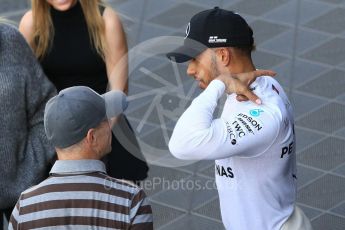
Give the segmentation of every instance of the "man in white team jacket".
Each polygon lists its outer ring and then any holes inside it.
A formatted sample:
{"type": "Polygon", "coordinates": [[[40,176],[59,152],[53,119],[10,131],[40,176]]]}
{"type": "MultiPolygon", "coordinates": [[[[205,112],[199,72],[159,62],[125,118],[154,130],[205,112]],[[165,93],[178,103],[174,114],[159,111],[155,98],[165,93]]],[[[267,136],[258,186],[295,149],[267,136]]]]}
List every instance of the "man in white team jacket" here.
{"type": "Polygon", "coordinates": [[[295,205],[296,193],[296,167],[294,119],[291,105],[283,89],[277,81],[270,77],[265,76],[258,78],[252,83],[245,80],[246,75],[238,74],[256,71],[250,55],[254,48],[253,31],[240,15],[217,7],[210,10],[203,11],[193,16],[186,30],[186,38],[183,46],[167,55],[172,61],[179,62],[190,61],[186,73],[199,82],[199,87],[205,90],[192,103],[179,119],[173,132],[168,148],[175,157],[187,160],[215,159],[215,169],[216,181],[219,194],[222,219],[226,229],[237,230],[248,230],[311,229],[310,223],[301,210],[295,205]],[[250,89],[262,100],[255,103],[251,101],[239,102],[236,93],[241,92],[237,86],[238,80],[246,83],[250,89]],[[221,117],[217,119],[212,118],[219,99],[225,92],[228,93],[221,117]],[[200,49],[201,46],[193,46],[191,41],[196,41],[204,45],[205,49],[200,49]]]}

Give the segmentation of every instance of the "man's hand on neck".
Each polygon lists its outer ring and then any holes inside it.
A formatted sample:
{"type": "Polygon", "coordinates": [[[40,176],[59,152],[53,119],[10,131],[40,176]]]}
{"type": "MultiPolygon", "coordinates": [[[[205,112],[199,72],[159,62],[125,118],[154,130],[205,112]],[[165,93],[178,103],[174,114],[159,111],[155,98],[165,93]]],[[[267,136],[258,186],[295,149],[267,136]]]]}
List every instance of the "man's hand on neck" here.
{"type": "Polygon", "coordinates": [[[277,74],[273,71],[269,70],[256,70],[254,71],[245,73],[233,74],[223,74],[214,79],[220,80],[225,83],[227,93],[230,94],[234,93],[238,95],[241,99],[246,100],[246,99],[251,101],[257,104],[261,104],[261,100],[249,89],[250,84],[254,82],[255,81],[257,77],[264,76],[274,76],[277,74]]]}

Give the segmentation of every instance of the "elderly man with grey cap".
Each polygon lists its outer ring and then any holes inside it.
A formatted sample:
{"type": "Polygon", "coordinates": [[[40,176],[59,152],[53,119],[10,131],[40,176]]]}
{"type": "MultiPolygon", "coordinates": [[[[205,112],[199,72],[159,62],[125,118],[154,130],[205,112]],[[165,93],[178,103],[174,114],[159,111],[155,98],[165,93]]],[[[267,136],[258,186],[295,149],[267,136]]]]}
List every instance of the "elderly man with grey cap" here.
{"type": "Polygon", "coordinates": [[[109,177],[106,173],[104,164],[100,159],[111,151],[111,130],[109,122],[123,112],[127,105],[126,96],[120,91],[111,91],[102,95],[85,86],[77,86],[63,90],[56,96],[49,100],[45,108],[44,123],[46,135],[55,147],[58,158],[50,173],[50,177],[39,184],[23,192],[20,197],[12,213],[9,229],[35,229],[39,228],[56,229],[66,228],[71,229],[101,229],[105,228],[120,229],[153,229],[152,216],[152,211],[145,194],[142,189],[132,184],[109,177]]]}

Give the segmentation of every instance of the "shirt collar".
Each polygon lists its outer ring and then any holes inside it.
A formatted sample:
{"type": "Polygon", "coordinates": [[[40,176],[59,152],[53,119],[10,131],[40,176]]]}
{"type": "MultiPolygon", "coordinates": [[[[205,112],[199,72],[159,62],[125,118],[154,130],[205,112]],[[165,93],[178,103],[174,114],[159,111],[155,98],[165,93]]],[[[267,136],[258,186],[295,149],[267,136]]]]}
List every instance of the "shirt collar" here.
{"type": "Polygon", "coordinates": [[[77,174],[86,173],[99,172],[106,173],[106,169],[104,164],[102,161],[98,160],[59,160],[57,161],[56,161],[52,168],[50,172],[50,174],[77,174]]]}

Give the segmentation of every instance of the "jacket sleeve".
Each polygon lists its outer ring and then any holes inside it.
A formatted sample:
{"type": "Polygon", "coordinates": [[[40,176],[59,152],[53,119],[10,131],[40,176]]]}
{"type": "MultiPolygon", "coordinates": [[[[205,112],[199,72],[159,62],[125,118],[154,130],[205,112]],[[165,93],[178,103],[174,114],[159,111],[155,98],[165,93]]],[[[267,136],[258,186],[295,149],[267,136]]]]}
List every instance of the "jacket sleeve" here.
{"type": "Polygon", "coordinates": [[[153,228],[153,221],[152,210],[147,198],[143,190],[139,190],[139,192],[135,194],[132,200],[132,202],[130,212],[131,225],[130,229],[133,230],[152,230],[153,228]]]}
{"type": "Polygon", "coordinates": [[[263,105],[258,106],[250,102],[245,102],[241,105],[237,107],[233,107],[231,112],[219,119],[213,119],[213,113],[217,105],[218,100],[224,92],[225,88],[224,83],[218,80],[214,80],[210,84],[197,98],[195,98],[189,108],[182,114],[175,127],[169,143],[170,152],[177,158],[187,160],[220,159],[236,155],[246,157],[256,156],[263,152],[270,147],[278,135],[279,129],[279,121],[268,111],[266,111],[263,105]],[[255,111],[262,111],[262,113],[255,113],[255,111]],[[258,117],[253,116],[251,112],[258,117]]]}
{"type": "Polygon", "coordinates": [[[56,94],[56,90],[54,86],[45,75],[40,64],[34,55],[31,49],[18,31],[17,43],[18,47],[21,51],[21,55],[23,60],[23,76],[25,80],[26,116],[27,114],[27,137],[26,152],[29,153],[31,152],[37,163],[42,163],[42,167],[47,165],[47,163],[51,161],[55,155],[55,151],[52,145],[48,141],[45,134],[43,118],[45,106],[48,100],[56,94]]]}

